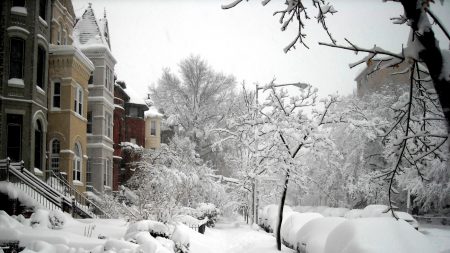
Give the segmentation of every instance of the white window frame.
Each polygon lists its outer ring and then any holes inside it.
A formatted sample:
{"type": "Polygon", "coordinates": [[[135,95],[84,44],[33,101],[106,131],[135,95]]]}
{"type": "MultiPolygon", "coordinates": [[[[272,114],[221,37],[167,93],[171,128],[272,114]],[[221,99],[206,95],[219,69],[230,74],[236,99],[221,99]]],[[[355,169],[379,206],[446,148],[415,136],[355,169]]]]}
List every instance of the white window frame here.
{"type": "Polygon", "coordinates": [[[74,111],[80,115],[83,116],[83,105],[84,93],[81,87],[77,86],[79,87],[76,87],[74,97],[74,111]]]}
{"type": "Polygon", "coordinates": [[[59,170],[60,164],[60,152],[61,142],[56,138],[55,138],[51,140],[49,144],[50,152],[50,168],[53,170],[59,170]],[[54,146],[57,141],[58,143],[58,150],[59,151],[55,152],[54,146]],[[54,164],[57,164],[55,167],[54,164]]]}
{"type": "Polygon", "coordinates": [[[105,111],[105,136],[106,136],[111,139],[112,139],[113,132],[112,125],[113,125],[112,120],[112,116],[109,112],[105,111]]]}
{"type": "Polygon", "coordinates": [[[156,136],[157,134],[157,127],[156,120],[151,120],[150,123],[150,135],[152,136],[156,136]],[[151,132],[153,132],[152,130],[154,129],[154,134],[151,132]],[[154,125],[154,128],[153,127],[154,125]]]}
{"type": "Polygon", "coordinates": [[[73,178],[71,179],[75,180],[82,181],[82,170],[83,156],[81,148],[81,145],[78,143],[76,143],[74,147],[74,154],[73,173],[72,171],[73,178]]]}
{"type": "Polygon", "coordinates": [[[62,85],[61,81],[57,80],[55,80],[54,82],[53,80],[52,90],[51,107],[53,109],[60,109],[61,107],[61,93],[62,85]],[[55,106],[54,102],[54,98],[56,97],[59,97],[59,106],[55,106]],[[59,94],[56,94],[55,89],[56,83],[59,83],[59,94]]]}

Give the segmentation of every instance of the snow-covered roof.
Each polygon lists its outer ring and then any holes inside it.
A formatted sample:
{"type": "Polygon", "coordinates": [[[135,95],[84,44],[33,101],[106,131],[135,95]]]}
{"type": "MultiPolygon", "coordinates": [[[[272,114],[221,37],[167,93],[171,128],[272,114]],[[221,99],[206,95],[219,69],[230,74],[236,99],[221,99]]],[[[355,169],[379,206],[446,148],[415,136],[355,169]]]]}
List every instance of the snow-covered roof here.
{"type": "Polygon", "coordinates": [[[50,53],[54,55],[65,55],[72,54],[81,62],[91,71],[93,71],[95,67],[91,61],[76,47],[72,45],[56,45],[50,44],[50,53]]]}
{"type": "Polygon", "coordinates": [[[163,114],[160,113],[156,107],[152,106],[151,106],[148,111],[145,111],[145,118],[149,117],[150,118],[159,118],[163,117],[163,114]]]}
{"type": "Polygon", "coordinates": [[[101,21],[96,19],[91,4],[89,5],[78,22],[76,24],[73,31],[74,43],[82,49],[84,48],[101,47],[106,48],[110,51],[109,35],[104,31],[108,32],[107,25],[107,20],[105,16],[101,21]]]}

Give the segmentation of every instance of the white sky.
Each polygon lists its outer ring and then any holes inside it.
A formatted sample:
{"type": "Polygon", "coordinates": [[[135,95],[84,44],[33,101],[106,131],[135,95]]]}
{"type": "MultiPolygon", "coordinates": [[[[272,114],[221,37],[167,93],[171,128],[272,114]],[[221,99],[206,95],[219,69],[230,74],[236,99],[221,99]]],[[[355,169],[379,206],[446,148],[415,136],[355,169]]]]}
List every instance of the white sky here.
{"type": "MultiPolygon", "coordinates": [[[[279,8],[284,0],[274,0],[265,7],[261,6],[261,0],[245,1],[231,10],[221,10],[221,4],[228,3],[232,0],[73,0],[76,15],[80,16],[91,1],[97,18],[103,17],[103,10],[106,8],[110,31],[112,52],[118,62],[115,68],[118,78],[127,82],[129,96],[146,96],[148,86],[157,83],[164,67],[170,67],[174,72],[178,70],[177,63],[192,54],[202,56],[216,71],[235,75],[239,84],[244,80],[251,85],[255,83],[265,84],[276,77],[276,83],[297,82],[307,82],[318,88],[321,96],[338,91],[341,94],[351,94],[356,86],[354,79],[362,67],[349,69],[348,64],[361,59],[365,54],[355,55],[353,52],[316,45],[318,41],[330,42],[328,37],[312,18],[307,24],[307,42],[309,50],[299,46],[295,50],[285,54],[282,49],[294,39],[296,26],[294,22],[288,31],[281,32],[277,17],[273,17],[272,13],[279,8]]],[[[409,31],[405,26],[393,25],[389,19],[403,13],[400,4],[378,0],[334,0],[333,4],[338,13],[327,18],[328,26],[338,43],[345,44],[344,37],[363,47],[371,47],[375,44],[389,50],[400,51],[402,43],[406,41],[409,31]]],[[[450,29],[450,4],[447,0],[445,5],[435,4],[434,10],[444,24],[450,29]]],[[[435,28],[442,46],[448,48],[449,42],[443,37],[442,33],[435,28]]],[[[311,7],[308,14],[313,17],[318,13],[311,7]]],[[[309,7],[311,1],[306,1],[309,7]]]]}

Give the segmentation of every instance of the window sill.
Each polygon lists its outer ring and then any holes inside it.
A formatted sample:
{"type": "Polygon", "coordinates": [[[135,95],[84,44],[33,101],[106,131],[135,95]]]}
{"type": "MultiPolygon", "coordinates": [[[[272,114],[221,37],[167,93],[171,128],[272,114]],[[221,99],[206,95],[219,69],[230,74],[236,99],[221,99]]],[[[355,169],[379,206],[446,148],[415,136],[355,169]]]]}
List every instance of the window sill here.
{"type": "Polygon", "coordinates": [[[47,28],[48,26],[47,22],[41,17],[39,16],[38,18],[40,23],[47,28]]]}
{"type": "Polygon", "coordinates": [[[23,79],[13,78],[12,78],[8,80],[8,86],[13,87],[20,88],[24,88],[24,83],[23,79]]]}
{"type": "Polygon", "coordinates": [[[11,14],[23,16],[27,16],[27,8],[25,7],[18,6],[15,6],[11,7],[11,14]]]}
{"type": "Polygon", "coordinates": [[[84,185],[81,181],[77,180],[73,180],[73,185],[76,186],[84,186],[84,185]]]}
{"type": "Polygon", "coordinates": [[[46,93],[41,87],[37,86],[36,85],[37,92],[43,95],[46,95],[46,93]]]}

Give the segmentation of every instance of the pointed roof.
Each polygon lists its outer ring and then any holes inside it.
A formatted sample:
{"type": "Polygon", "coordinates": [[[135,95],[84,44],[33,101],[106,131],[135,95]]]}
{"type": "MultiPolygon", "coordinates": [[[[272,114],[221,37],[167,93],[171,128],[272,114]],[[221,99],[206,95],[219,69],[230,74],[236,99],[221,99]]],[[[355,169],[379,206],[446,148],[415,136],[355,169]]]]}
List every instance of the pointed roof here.
{"type": "Polygon", "coordinates": [[[106,9],[105,7],[103,18],[102,17],[99,21],[99,24],[100,30],[102,34],[110,49],[111,49],[110,39],[109,35],[110,35],[109,31],[108,22],[106,15],[106,9]]]}
{"type": "Polygon", "coordinates": [[[106,21],[99,22],[95,17],[94,11],[93,11],[91,2],[78,22],[76,24],[73,31],[74,39],[74,43],[81,47],[91,45],[101,45],[105,46],[110,50],[109,37],[106,40],[103,30],[104,25],[102,24],[106,21]]]}

